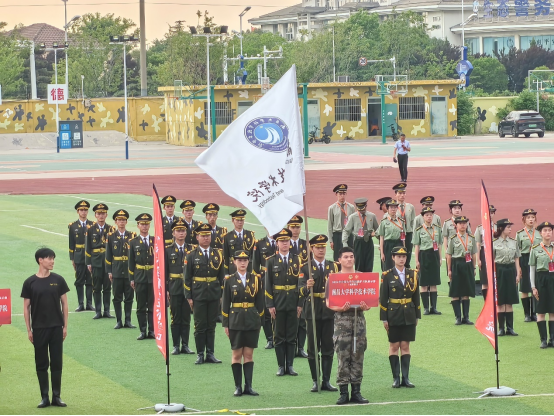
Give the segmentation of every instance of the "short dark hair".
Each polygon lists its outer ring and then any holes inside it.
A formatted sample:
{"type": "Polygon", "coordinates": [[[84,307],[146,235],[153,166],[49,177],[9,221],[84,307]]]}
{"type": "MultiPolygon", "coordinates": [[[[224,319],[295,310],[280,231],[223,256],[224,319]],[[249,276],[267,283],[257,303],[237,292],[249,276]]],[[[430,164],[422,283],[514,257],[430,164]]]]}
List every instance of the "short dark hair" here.
{"type": "Polygon", "coordinates": [[[50,258],[54,258],[56,257],[55,253],[52,249],[45,247],[38,249],[35,254],[35,259],[38,265],[39,263],[39,259],[50,258]]]}
{"type": "Polygon", "coordinates": [[[406,137],[406,134],[402,133],[399,135],[402,137],[406,137]]]}
{"type": "Polygon", "coordinates": [[[339,257],[342,257],[342,254],[347,253],[354,253],[354,250],[351,248],[347,246],[342,248],[339,251],[339,257]]]}

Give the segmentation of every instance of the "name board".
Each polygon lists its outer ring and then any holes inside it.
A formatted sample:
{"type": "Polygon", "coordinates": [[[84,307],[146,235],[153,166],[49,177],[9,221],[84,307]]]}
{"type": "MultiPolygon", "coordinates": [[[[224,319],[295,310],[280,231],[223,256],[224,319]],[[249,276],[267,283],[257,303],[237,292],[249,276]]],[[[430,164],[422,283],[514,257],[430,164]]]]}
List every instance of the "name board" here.
{"type": "Polygon", "coordinates": [[[370,307],[377,307],[379,302],[379,288],[380,278],[379,273],[337,273],[329,275],[326,295],[327,295],[330,307],[343,307],[347,301],[353,307],[359,306],[362,300],[370,307]]]}

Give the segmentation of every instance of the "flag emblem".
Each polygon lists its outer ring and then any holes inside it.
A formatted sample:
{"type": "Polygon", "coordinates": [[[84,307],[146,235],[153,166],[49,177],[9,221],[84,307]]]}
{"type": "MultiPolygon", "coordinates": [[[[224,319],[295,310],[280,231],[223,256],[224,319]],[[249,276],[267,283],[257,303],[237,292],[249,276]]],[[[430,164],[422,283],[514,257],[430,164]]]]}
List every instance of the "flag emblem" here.
{"type": "Polygon", "coordinates": [[[288,145],[289,141],[288,137],[289,131],[288,127],[281,118],[273,117],[257,117],[245,125],[245,138],[254,146],[261,149],[272,152],[282,152],[288,149],[288,145]]]}

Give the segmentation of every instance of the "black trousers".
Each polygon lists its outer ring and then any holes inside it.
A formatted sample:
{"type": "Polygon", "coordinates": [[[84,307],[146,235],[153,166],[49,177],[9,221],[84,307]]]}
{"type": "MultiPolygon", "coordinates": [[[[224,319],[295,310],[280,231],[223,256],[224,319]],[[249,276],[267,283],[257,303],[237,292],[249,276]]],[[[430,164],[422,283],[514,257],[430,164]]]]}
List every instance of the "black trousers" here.
{"type": "Polygon", "coordinates": [[[362,272],[373,272],[374,260],[374,247],[373,238],[370,237],[370,239],[367,243],[363,238],[356,237],[354,241],[355,265],[356,270],[362,272]]]}
{"type": "Polygon", "coordinates": [[[410,268],[411,268],[410,264],[411,260],[413,247],[412,240],[413,236],[413,232],[406,232],[405,239],[405,247],[408,253],[406,262],[405,267],[410,268]]]}
{"type": "Polygon", "coordinates": [[[114,304],[120,304],[124,301],[126,303],[132,303],[134,299],[133,289],[131,288],[130,283],[128,278],[113,278],[113,300],[114,304]]]}
{"type": "MultiPolygon", "coordinates": [[[[316,330],[317,346],[319,354],[323,357],[326,356],[332,357],[334,353],[333,335],[334,333],[334,319],[322,320],[316,320],[316,330]]],[[[315,354],[312,319],[307,319],[308,341],[308,359],[315,359],[315,354]]]]}
{"type": "Polygon", "coordinates": [[[190,331],[191,309],[187,299],[185,299],[184,294],[182,295],[171,295],[170,298],[171,328],[172,334],[173,334],[174,346],[178,346],[181,335],[183,334],[183,344],[188,346],[189,335],[190,331]]]}
{"type": "Polygon", "coordinates": [[[408,162],[408,155],[406,154],[398,154],[398,163],[401,179],[402,180],[407,180],[408,174],[408,168],[407,170],[408,162]]]}
{"type": "Polygon", "coordinates": [[[87,266],[83,263],[84,264],[77,264],[76,262],[75,266],[76,270],[75,271],[75,286],[78,287],[83,287],[81,286],[87,285],[87,286],[92,284],[92,278],[87,266]]]}
{"type": "Polygon", "coordinates": [[[307,332],[306,329],[306,321],[302,313],[301,317],[298,320],[298,324],[297,337],[296,342],[297,348],[304,348],[306,337],[307,332]]]}
{"type": "Polygon", "coordinates": [[[136,311],[140,332],[147,333],[147,321],[148,323],[148,332],[154,332],[153,318],[154,298],[153,287],[153,283],[135,283],[135,289],[137,306],[136,311]]]}
{"type": "Polygon", "coordinates": [[[197,351],[198,354],[204,354],[205,349],[207,353],[214,353],[215,335],[215,331],[220,305],[220,299],[216,300],[206,301],[194,300],[193,304],[194,326],[194,334],[197,351]]]}
{"type": "Polygon", "coordinates": [[[289,311],[276,311],[276,315],[273,321],[274,343],[276,346],[285,344],[285,343],[293,345],[296,343],[298,323],[297,310],[296,309],[289,311]]]}
{"type": "Polygon", "coordinates": [[[33,329],[33,345],[35,353],[36,372],[44,371],[45,372],[50,368],[51,372],[58,372],[62,371],[63,359],[63,327],[59,326],[60,327],[43,328],[33,329]]]}
{"type": "MultiPolygon", "coordinates": [[[[342,232],[333,232],[332,238],[333,246],[333,253],[334,261],[338,261],[339,253],[340,249],[344,248],[343,247],[342,238],[342,232]]],[[[353,235],[351,234],[348,239],[348,243],[349,247],[353,247],[353,235]]]]}
{"type": "Polygon", "coordinates": [[[263,326],[263,330],[265,337],[267,341],[273,341],[273,337],[272,320],[271,315],[268,310],[269,309],[265,308],[264,315],[263,326]]]}

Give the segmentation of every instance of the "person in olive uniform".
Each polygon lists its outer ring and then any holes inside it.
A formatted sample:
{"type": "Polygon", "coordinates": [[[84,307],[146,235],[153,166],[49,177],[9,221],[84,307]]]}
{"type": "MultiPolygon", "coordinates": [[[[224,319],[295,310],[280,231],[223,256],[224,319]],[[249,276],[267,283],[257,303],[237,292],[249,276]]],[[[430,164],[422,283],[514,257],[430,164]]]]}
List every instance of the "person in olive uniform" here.
{"type": "Polygon", "coordinates": [[[223,249],[224,238],[227,233],[227,227],[219,227],[217,224],[218,215],[220,208],[218,204],[213,203],[209,203],[203,207],[203,212],[206,216],[207,223],[210,227],[211,231],[211,240],[210,244],[211,248],[216,249],[223,249]]]}
{"type": "Polygon", "coordinates": [[[105,267],[105,244],[109,233],[113,232],[114,228],[105,222],[108,210],[108,206],[101,202],[93,207],[97,221],[88,227],[85,243],[85,262],[92,277],[93,295],[96,313],[93,319],[108,318],[114,318],[110,313],[111,291],[111,283],[105,267]],[[104,307],[104,312],[102,316],[102,302],[104,307]]]}
{"type": "MultiPolygon", "coordinates": [[[[346,201],[346,198],[348,186],[345,184],[338,184],[333,190],[337,197],[337,202],[333,203],[328,209],[328,237],[330,241],[330,245],[333,252],[334,261],[338,261],[338,254],[343,245],[342,236],[344,228],[350,215],[356,212],[354,205],[346,201]]],[[[348,245],[352,246],[352,237],[348,241],[348,245]]]]}
{"type": "Polygon", "coordinates": [[[153,312],[154,306],[153,277],[154,260],[153,253],[154,237],[150,236],[149,232],[152,216],[147,213],[139,214],[135,219],[139,230],[139,234],[129,242],[129,278],[131,286],[135,291],[136,295],[136,311],[140,334],[136,340],[143,340],[147,338],[155,339],[154,330],[153,312]]]}
{"type": "MultiPolygon", "coordinates": [[[[427,208],[433,208],[433,206],[435,199],[433,196],[425,196],[420,200],[421,206],[422,204],[422,209],[427,208]]],[[[413,226],[413,230],[414,230],[423,225],[424,221],[423,215],[420,214],[415,217],[413,226]]],[[[436,225],[440,228],[442,228],[442,222],[440,216],[434,213],[432,221],[432,225],[436,225]]]]}
{"type": "Polygon", "coordinates": [[[388,212],[385,218],[383,218],[377,231],[380,241],[381,260],[385,270],[389,270],[394,266],[394,262],[392,258],[392,248],[399,246],[403,246],[406,238],[405,228],[405,224],[402,218],[397,217],[398,201],[392,199],[386,202],[388,212]]]}
{"type": "MultiPolygon", "coordinates": [[[[478,254],[478,264],[480,280],[478,284],[476,281],[476,293],[477,295],[480,291],[485,301],[488,290],[488,276],[487,272],[485,252],[484,237],[484,232],[482,224],[476,227],[475,237],[477,246],[478,254]]],[[[492,221],[496,213],[496,209],[493,205],[489,205],[490,220],[492,221]]],[[[496,232],[497,226],[495,222],[493,225],[493,233],[496,232]]]]}
{"type": "Polygon", "coordinates": [[[410,388],[416,387],[409,381],[409,371],[411,356],[409,343],[415,341],[417,323],[421,318],[420,299],[418,283],[418,271],[404,267],[407,261],[407,251],[403,246],[393,248],[392,253],[395,267],[382,273],[379,301],[380,305],[380,318],[388,335],[389,343],[389,358],[393,379],[393,388],[404,386],[410,388]],[[402,372],[402,382],[400,382],[400,368],[402,372]],[[398,350],[402,352],[399,360],[398,350]]]}
{"type": "MultiPolygon", "coordinates": [[[[451,218],[449,218],[444,221],[442,231],[444,252],[446,253],[448,246],[450,240],[452,236],[456,235],[456,229],[455,218],[462,215],[462,209],[463,205],[460,200],[452,200],[449,204],[449,210],[451,214],[451,218]]],[[[467,227],[467,233],[471,235],[471,226],[468,222],[467,227]]]]}
{"type": "Polygon", "coordinates": [[[456,319],[455,325],[467,324],[468,325],[474,325],[469,319],[470,297],[475,297],[475,269],[477,262],[477,250],[475,237],[467,232],[469,219],[464,216],[457,216],[454,221],[456,225],[456,234],[450,237],[446,255],[448,275],[450,282],[449,295],[456,319]],[[463,319],[462,316],[461,309],[463,309],[463,319]]]}
{"type": "Polygon", "coordinates": [[[513,223],[506,219],[502,219],[496,222],[497,231],[495,231],[493,243],[493,256],[496,268],[497,303],[498,307],[497,311],[498,319],[498,336],[510,335],[517,336],[513,328],[513,305],[519,303],[517,287],[521,277],[521,271],[519,260],[521,256],[518,245],[516,240],[510,237],[513,223]],[[506,330],[504,330],[504,322],[506,325],[506,330]]]}
{"type": "MultiPolygon", "coordinates": [[[[253,272],[260,275],[262,279],[262,284],[265,282],[266,266],[267,259],[275,254],[277,250],[276,242],[268,232],[267,236],[257,241],[254,246],[253,259],[253,272]]],[[[265,349],[274,349],[273,334],[271,315],[266,305],[265,309],[264,318],[262,324],[267,343],[265,349]]],[[[265,303],[265,296],[264,298],[264,305],[265,303]]]]}
{"type": "Polygon", "coordinates": [[[296,343],[298,323],[302,310],[302,306],[304,299],[299,297],[298,287],[301,264],[300,258],[289,250],[292,233],[289,229],[283,229],[272,237],[277,241],[278,253],[268,258],[266,264],[265,289],[266,305],[273,319],[274,343],[278,366],[277,376],[283,376],[287,373],[293,376],[298,375],[293,366],[296,349],[296,343]]]}
{"type": "Polygon", "coordinates": [[[258,396],[257,392],[252,389],[253,367],[254,369],[253,355],[254,349],[258,347],[259,333],[264,314],[264,294],[260,275],[249,272],[250,253],[245,250],[239,250],[234,253],[235,272],[225,277],[222,301],[223,326],[226,334],[230,340],[232,352],[232,361],[231,365],[235,383],[235,389],[234,396],[250,395],[258,396]],[[244,390],[242,386],[242,375],[244,371],[244,390]]]}
{"type": "Polygon", "coordinates": [[[388,209],[386,203],[388,201],[392,199],[394,199],[390,197],[384,197],[379,199],[375,202],[379,205],[379,211],[383,212],[383,219],[388,213],[388,209]]]}
{"type": "Polygon", "coordinates": [[[188,302],[185,298],[184,287],[184,268],[186,255],[195,248],[186,242],[187,224],[180,218],[173,222],[172,229],[173,243],[165,248],[165,262],[166,284],[171,316],[171,329],[173,345],[172,355],[185,354],[195,354],[188,346],[190,334],[191,308],[188,302]],[[181,349],[179,349],[180,342],[182,345],[181,349]]]}
{"type": "Polygon", "coordinates": [[[415,207],[410,203],[406,203],[406,195],[407,183],[399,183],[391,189],[395,191],[395,195],[398,205],[397,217],[401,218],[404,222],[405,240],[403,245],[404,245],[408,253],[406,267],[410,268],[412,253],[412,245],[413,227],[415,219],[415,207]]]}
{"type": "Polygon", "coordinates": [[[222,363],[214,356],[215,340],[215,332],[225,274],[222,250],[211,247],[213,233],[211,224],[201,224],[195,231],[199,245],[186,256],[184,274],[184,282],[185,296],[193,312],[194,320],[194,334],[197,352],[197,358],[194,364],[215,363],[222,363]]]}
{"type": "Polygon", "coordinates": [[[349,242],[354,238],[353,247],[355,255],[356,263],[355,267],[358,272],[373,272],[374,260],[374,246],[373,237],[375,237],[375,232],[379,226],[376,215],[374,213],[367,211],[368,198],[355,198],[356,212],[351,214],[348,218],[346,226],[344,228],[342,236],[343,246],[349,246],[349,242]]]}
{"type": "Polygon", "coordinates": [[[521,294],[521,301],[524,312],[524,322],[528,322],[537,321],[536,312],[536,300],[532,295],[532,291],[529,273],[529,260],[531,248],[542,241],[541,236],[539,231],[535,229],[537,211],[530,208],[523,211],[522,216],[522,220],[524,228],[518,231],[516,235],[516,240],[521,254],[520,261],[520,265],[522,273],[519,290],[521,294]]]}
{"type": "Polygon", "coordinates": [[[161,203],[166,214],[162,219],[163,227],[164,242],[165,246],[169,245],[173,243],[172,226],[173,223],[176,218],[175,215],[175,205],[177,201],[175,197],[171,195],[168,195],[162,198],[161,203]]]}
{"type": "Polygon", "coordinates": [[[304,307],[307,325],[308,341],[308,360],[313,382],[311,392],[318,392],[318,380],[315,357],[315,346],[313,336],[313,327],[310,289],[313,289],[314,308],[317,343],[317,350],[320,354],[322,377],[321,390],[332,391],[339,390],[330,384],[330,378],[332,369],[334,350],[333,340],[334,322],[334,312],[326,306],[325,291],[329,273],[338,273],[338,265],[331,261],[325,260],[326,250],[328,239],[326,235],[320,234],[310,239],[310,245],[313,254],[311,276],[306,263],[302,266],[300,274],[300,296],[306,299],[304,307]]]}
{"type": "Polygon", "coordinates": [[[191,200],[184,200],[180,205],[181,210],[182,208],[183,220],[187,226],[186,243],[189,244],[198,245],[194,230],[200,225],[202,224],[202,221],[198,221],[193,219],[194,213],[194,208],[196,207],[196,203],[191,200]]]}
{"type": "Polygon", "coordinates": [[[90,204],[85,200],[81,200],[75,206],[79,219],[69,224],[69,256],[75,271],[75,284],[79,306],[74,312],[81,312],[86,310],[91,311],[95,310],[92,306],[92,279],[91,274],[85,263],[85,244],[87,229],[94,223],[87,219],[90,204]],[[86,307],[84,303],[85,297],[85,289],[86,291],[86,307]]]}
{"type": "MultiPolygon", "coordinates": [[[[226,234],[223,241],[223,250],[225,273],[227,275],[231,275],[235,273],[235,264],[233,258],[236,251],[245,250],[249,255],[250,259],[252,259],[254,249],[254,245],[256,241],[254,232],[249,230],[244,229],[244,226],[246,211],[242,209],[238,209],[230,214],[234,226],[234,230],[226,234]]],[[[252,261],[250,261],[248,267],[250,273],[252,270],[252,261]]]]}
{"type": "Polygon", "coordinates": [[[554,279],[552,276],[554,272],[554,244],[552,241],[554,223],[546,221],[538,225],[537,228],[541,235],[542,241],[532,247],[529,259],[531,287],[536,301],[537,324],[541,342],[540,348],[554,347],[554,279]],[[546,314],[548,314],[548,331],[551,338],[547,341],[548,337],[546,319],[546,314]]]}
{"type": "Polygon", "coordinates": [[[112,217],[117,227],[113,232],[109,233],[107,238],[105,260],[107,273],[113,288],[113,304],[117,322],[114,329],[127,328],[136,328],[131,322],[131,316],[134,297],[133,289],[130,285],[128,269],[128,259],[129,241],[136,237],[136,233],[125,230],[130,213],[125,210],[117,210],[112,217]],[[124,307],[125,319],[123,324],[122,320],[122,312],[121,303],[124,302],[124,307]]]}
{"type": "Polygon", "coordinates": [[[420,281],[420,290],[421,298],[424,308],[424,315],[431,315],[429,314],[442,315],[436,308],[437,304],[437,286],[441,284],[440,275],[440,269],[442,262],[441,247],[442,237],[440,223],[437,225],[434,219],[434,210],[430,207],[424,207],[420,215],[424,218],[424,223],[416,228],[413,238],[414,254],[416,261],[416,267],[419,271],[420,281]]]}

